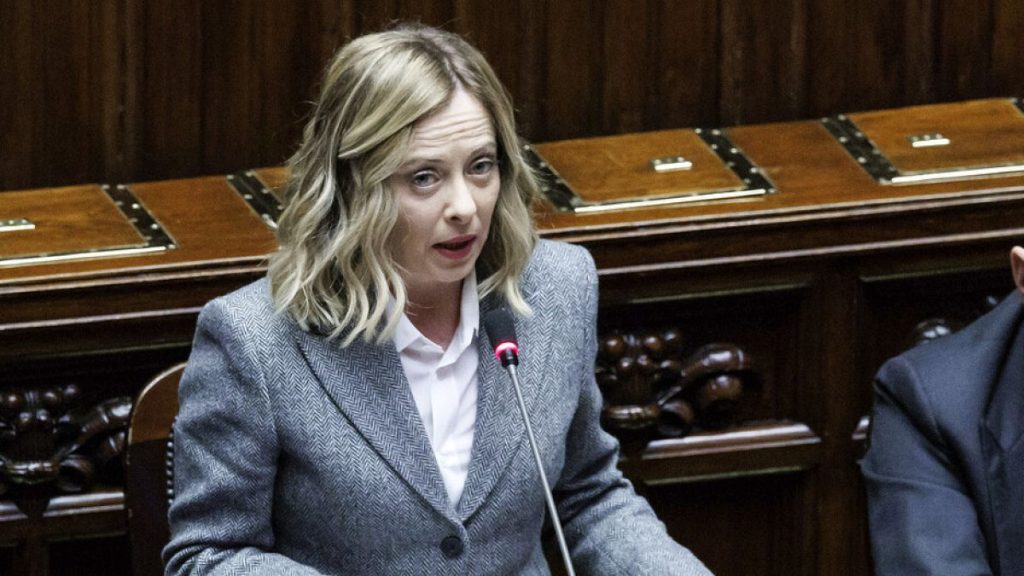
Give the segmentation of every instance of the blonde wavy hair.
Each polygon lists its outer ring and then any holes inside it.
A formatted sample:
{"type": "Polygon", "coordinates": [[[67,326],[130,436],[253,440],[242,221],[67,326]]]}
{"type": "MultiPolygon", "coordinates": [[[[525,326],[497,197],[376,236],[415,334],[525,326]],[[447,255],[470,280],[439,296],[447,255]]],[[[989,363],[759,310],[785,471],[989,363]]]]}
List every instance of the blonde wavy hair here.
{"type": "Polygon", "coordinates": [[[406,290],[390,247],[399,212],[396,198],[386,181],[399,167],[410,143],[414,122],[444,107],[459,86],[477,98],[490,114],[496,134],[501,185],[487,240],[476,265],[479,295],[498,292],[511,307],[522,313],[531,312],[520,291],[518,279],[537,240],[528,206],[538,192],[535,177],[525,161],[515,127],[512,100],[480,52],[456,34],[418,25],[405,26],[360,37],[343,46],[326,70],[321,89],[299,147],[288,163],[290,174],[284,195],[285,208],[278,222],[279,250],[270,257],[268,276],[276,310],[289,313],[303,330],[317,330],[348,345],[359,338],[380,344],[390,338],[407,303],[406,290]],[[389,315],[386,303],[392,296],[396,304],[389,315]]]}

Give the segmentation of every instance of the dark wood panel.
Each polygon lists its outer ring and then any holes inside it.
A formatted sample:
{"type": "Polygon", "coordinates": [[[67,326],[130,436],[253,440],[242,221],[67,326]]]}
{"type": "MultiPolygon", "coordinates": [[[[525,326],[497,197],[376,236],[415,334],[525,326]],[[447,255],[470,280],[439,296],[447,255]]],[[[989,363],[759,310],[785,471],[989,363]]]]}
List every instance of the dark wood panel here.
{"type": "MultiPolygon", "coordinates": [[[[927,2],[905,2],[901,0],[887,0],[869,3],[838,0],[812,0],[809,5],[807,54],[809,89],[808,112],[817,116],[846,111],[891,107],[911,103],[906,97],[906,81],[913,83],[919,68],[912,68],[907,62],[919,65],[928,58],[929,42],[907,41],[918,38],[916,32],[927,26],[931,4],[927,2]]],[[[933,42],[938,31],[931,29],[927,39],[933,42]]]]}
{"type": "Polygon", "coordinates": [[[727,0],[722,2],[722,27],[721,32],[722,52],[719,65],[722,73],[719,104],[721,124],[734,125],[749,122],[751,118],[767,121],[791,119],[801,115],[807,87],[805,81],[806,51],[806,3],[802,0],[780,3],[771,1],[727,0]]]}
{"type": "Polygon", "coordinates": [[[89,494],[78,496],[65,496],[54,499],[46,513],[46,522],[29,519],[8,501],[0,502],[0,567],[9,566],[3,573],[21,576],[94,575],[130,575],[130,564],[126,538],[123,533],[125,524],[120,490],[112,491],[107,487],[89,494]]]}
{"type": "Polygon", "coordinates": [[[870,390],[861,384],[853,381],[850,369],[858,343],[852,343],[847,334],[852,334],[856,325],[856,301],[852,282],[857,263],[854,259],[840,257],[822,266],[817,277],[818,285],[812,321],[818,325],[818,342],[812,349],[802,349],[802,354],[819,355],[804,371],[808,405],[818,406],[807,418],[808,424],[822,431],[822,464],[815,471],[815,479],[819,488],[815,521],[817,542],[814,550],[817,574],[871,574],[863,543],[863,509],[856,507],[857,495],[861,487],[860,473],[855,463],[850,435],[865,407],[870,405],[870,390]]]}
{"type": "Polygon", "coordinates": [[[0,546],[0,573],[7,574],[12,574],[14,569],[14,561],[16,550],[13,546],[9,547],[0,546]]]}
{"type": "Polygon", "coordinates": [[[938,27],[937,79],[939,88],[939,94],[948,99],[972,98],[974,94],[990,94],[990,72],[992,64],[993,20],[993,2],[978,2],[974,0],[948,0],[940,3],[941,9],[938,27]]]}
{"type": "Polygon", "coordinates": [[[131,571],[128,540],[124,535],[117,537],[92,539],[83,541],[67,541],[51,544],[50,575],[55,576],[109,576],[113,574],[127,574],[131,571]]]}
{"type": "Polygon", "coordinates": [[[1024,68],[1021,64],[1021,43],[1020,32],[1024,27],[1024,4],[1016,0],[998,0],[994,7],[994,20],[992,43],[992,66],[990,79],[993,91],[997,91],[1007,94],[1024,95],[1024,68]]]}
{"type": "MultiPolygon", "coordinates": [[[[711,483],[700,483],[647,488],[644,494],[661,515],[673,536],[688,546],[716,575],[807,575],[815,573],[806,560],[812,554],[813,531],[811,517],[807,512],[804,499],[814,481],[802,474],[736,479],[711,483]],[[766,518],[791,518],[785,527],[768,525],[766,518]]],[[[841,570],[832,574],[854,574],[849,571],[841,570]]]]}
{"type": "Polygon", "coordinates": [[[606,14],[594,0],[567,0],[546,4],[544,17],[547,23],[544,40],[546,56],[538,73],[543,75],[545,90],[540,99],[541,114],[546,123],[541,137],[533,136],[533,140],[560,139],[579,134],[592,134],[600,132],[601,102],[606,44],[602,40],[606,14]]]}
{"type": "Polygon", "coordinates": [[[286,159],[286,153],[301,134],[297,120],[305,111],[300,103],[310,98],[307,88],[315,82],[315,77],[303,77],[295,68],[298,58],[297,44],[288,41],[293,38],[302,38],[306,23],[302,3],[276,2],[270,12],[263,3],[231,3],[203,2],[201,19],[203,28],[201,117],[202,137],[202,170],[215,169],[222,172],[234,172],[253,165],[282,164],[286,159]],[[290,78],[294,81],[280,82],[280,78],[290,78]]]}
{"type": "Polygon", "coordinates": [[[513,94],[526,137],[536,141],[698,125],[709,126],[808,118],[839,112],[1024,93],[1024,61],[1017,56],[1024,9],[1014,0],[969,1],[889,0],[869,4],[827,0],[794,0],[782,3],[724,0],[613,2],[590,1],[497,3],[474,0],[309,1],[303,2],[241,0],[234,2],[173,1],[25,2],[7,0],[0,28],[0,167],[0,190],[95,181],[125,182],[229,172],[244,166],[279,164],[293,149],[324,64],[347,39],[403,19],[459,30],[481,47],[513,94]]]}
{"type": "Polygon", "coordinates": [[[119,124],[119,104],[122,100],[120,76],[120,42],[124,22],[116,2],[69,2],[53,0],[37,2],[4,2],[0,22],[0,148],[0,187],[6,188],[99,180],[123,174],[118,153],[123,132],[119,124]]]}
{"type": "Polygon", "coordinates": [[[145,174],[145,179],[167,178],[177,174],[201,174],[203,170],[202,96],[204,88],[202,84],[203,42],[202,2],[198,0],[156,0],[143,3],[128,2],[129,21],[126,45],[132,82],[126,113],[131,126],[126,153],[135,175],[145,174]]]}
{"type": "Polygon", "coordinates": [[[719,124],[717,101],[720,93],[719,66],[722,39],[718,31],[720,26],[717,0],[692,0],[684,2],[664,0],[654,2],[649,15],[650,27],[646,34],[652,39],[649,48],[649,57],[652,64],[648,69],[643,84],[650,87],[647,94],[647,104],[650,110],[645,130],[719,124]]]}
{"type": "Polygon", "coordinates": [[[935,45],[934,37],[937,14],[937,0],[906,0],[904,11],[905,22],[902,33],[903,41],[903,53],[900,63],[902,68],[903,84],[902,103],[907,104],[934,102],[937,98],[937,88],[934,79],[935,45]]]}
{"type": "Polygon", "coordinates": [[[649,103],[646,97],[650,90],[637,94],[636,86],[645,84],[645,77],[654,73],[648,61],[651,48],[651,39],[647,32],[650,26],[650,7],[645,3],[620,0],[607,3],[607,12],[602,33],[604,61],[602,66],[604,77],[601,99],[601,125],[612,133],[635,132],[645,128],[645,118],[649,103]]]}
{"type": "Polygon", "coordinates": [[[415,21],[430,25],[450,28],[455,15],[455,0],[387,0],[383,1],[367,0],[362,0],[356,3],[358,12],[363,16],[360,26],[361,31],[367,31],[383,29],[396,21],[415,21]]]}

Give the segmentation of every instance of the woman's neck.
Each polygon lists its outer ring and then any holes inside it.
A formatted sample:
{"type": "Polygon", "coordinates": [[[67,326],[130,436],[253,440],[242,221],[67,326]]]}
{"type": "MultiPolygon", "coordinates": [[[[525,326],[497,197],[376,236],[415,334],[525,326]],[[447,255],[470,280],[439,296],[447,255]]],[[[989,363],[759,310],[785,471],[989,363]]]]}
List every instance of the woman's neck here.
{"type": "Polygon", "coordinates": [[[414,326],[426,337],[444,349],[451,343],[460,320],[462,282],[453,285],[424,291],[409,291],[405,313],[414,326]]]}

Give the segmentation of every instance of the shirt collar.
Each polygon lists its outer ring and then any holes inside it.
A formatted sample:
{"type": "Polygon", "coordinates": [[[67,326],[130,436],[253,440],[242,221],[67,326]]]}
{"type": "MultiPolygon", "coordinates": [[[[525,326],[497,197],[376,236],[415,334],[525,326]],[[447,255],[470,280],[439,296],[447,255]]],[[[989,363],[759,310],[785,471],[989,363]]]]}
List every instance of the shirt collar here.
{"type": "MultiPolygon", "coordinates": [[[[469,346],[479,330],[479,301],[475,269],[463,280],[461,292],[460,309],[460,320],[452,340],[448,348],[460,351],[469,346]]],[[[430,342],[412,323],[403,310],[393,337],[393,341],[399,353],[420,340],[424,343],[430,342]]],[[[388,303],[388,314],[392,310],[395,303],[392,297],[388,303]]]]}

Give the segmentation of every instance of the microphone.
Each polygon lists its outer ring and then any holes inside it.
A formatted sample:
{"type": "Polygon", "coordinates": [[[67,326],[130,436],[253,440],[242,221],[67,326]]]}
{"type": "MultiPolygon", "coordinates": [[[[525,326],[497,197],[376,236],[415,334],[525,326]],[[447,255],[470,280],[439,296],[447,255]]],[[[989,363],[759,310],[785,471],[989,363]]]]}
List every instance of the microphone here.
{"type": "Polygon", "coordinates": [[[484,330],[493,348],[495,356],[508,373],[514,388],[519,409],[533,454],[537,471],[538,471],[549,513],[568,576],[575,576],[559,518],[551,490],[544,471],[541,458],[527,413],[516,370],[519,351],[512,314],[507,309],[499,308],[486,314],[484,320],[484,330]]]}
{"type": "Polygon", "coordinates": [[[511,365],[518,366],[518,354],[519,350],[512,316],[504,307],[488,313],[484,319],[484,329],[492,345],[496,357],[506,369],[511,365]]]}

